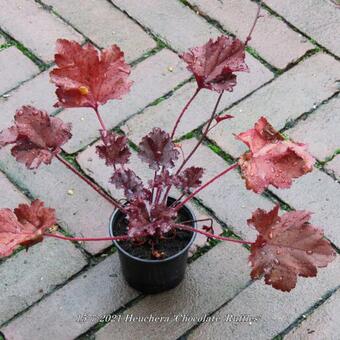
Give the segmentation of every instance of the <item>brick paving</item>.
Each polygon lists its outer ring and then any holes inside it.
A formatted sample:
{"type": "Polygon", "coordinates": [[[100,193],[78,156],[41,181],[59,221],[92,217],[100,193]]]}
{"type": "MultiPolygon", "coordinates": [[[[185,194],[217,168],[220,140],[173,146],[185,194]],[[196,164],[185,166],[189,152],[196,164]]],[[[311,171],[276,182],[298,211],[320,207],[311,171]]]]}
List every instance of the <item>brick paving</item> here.
{"type": "MultiPolygon", "coordinates": [[[[79,244],[50,239],[0,262],[0,331],[10,340],[47,339],[182,339],[323,339],[338,340],[340,336],[339,313],[340,272],[339,259],[320,272],[317,279],[299,279],[297,288],[288,294],[274,290],[260,282],[250,282],[247,260],[248,250],[242,246],[222,243],[212,247],[203,236],[198,236],[191,251],[192,258],[185,281],[178,287],[163,294],[144,296],[127,286],[121,275],[117,254],[113,254],[110,242],[79,244]],[[246,315],[259,318],[248,322],[200,322],[196,320],[183,320],[158,323],[136,322],[121,322],[101,323],[98,317],[115,312],[120,313],[122,319],[133,316],[170,316],[177,315],[222,317],[246,315]],[[81,323],[77,318],[85,315],[89,317],[81,323]]],[[[108,183],[111,173],[94,151],[98,136],[98,124],[92,112],[76,109],[56,110],[54,88],[48,80],[56,39],[62,37],[83,42],[88,39],[100,49],[116,42],[126,53],[127,60],[133,63],[132,78],[135,82],[130,93],[123,100],[109,102],[102,109],[105,122],[110,128],[119,127],[134,144],[156,123],[169,131],[174,118],[194,91],[194,83],[177,53],[226,32],[243,39],[256,12],[256,1],[246,0],[148,0],[142,1],[120,0],[0,0],[1,13],[0,20],[0,130],[8,127],[17,108],[24,104],[34,105],[73,124],[73,139],[63,147],[67,159],[72,159],[88,177],[118,200],[123,194],[108,183]]],[[[242,238],[253,239],[256,233],[245,224],[253,210],[258,207],[269,209],[279,199],[283,208],[306,209],[313,211],[312,222],[324,228],[326,236],[340,250],[340,221],[338,207],[340,196],[339,80],[340,76],[339,24],[340,11],[331,0],[282,1],[264,0],[263,14],[251,40],[246,59],[251,72],[239,75],[239,83],[234,92],[224,94],[219,111],[235,115],[236,119],[225,121],[213,130],[193,160],[210,167],[205,174],[204,181],[226,167],[231,157],[237,158],[246,148],[230,134],[248,129],[259,116],[266,115],[276,128],[283,130],[291,139],[309,144],[311,153],[319,160],[315,171],[298,180],[290,190],[270,190],[264,195],[258,195],[246,190],[238,171],[233,171],[198,196],[198,200],[190,204],[197,218],[212,217],[218,234],[228,230],[242,238]]],[[[32,172],[17,163],[5,147],[0,153],[0,206],[12,208],[19,203],[38,197],[57,210],[59,226],[67,233],[80,236],[107,236],[108,219],[112,213],[112,206],[59,162],[55,161],[32,172]]],[[[187,153],[200,135],[217,94],[203,90],[178,129],[176,137],[187,136],[181,143],[187,153]]],[[[144,181],[150,179],[150,173],[133,152],[131,165],[144,181]]]]}

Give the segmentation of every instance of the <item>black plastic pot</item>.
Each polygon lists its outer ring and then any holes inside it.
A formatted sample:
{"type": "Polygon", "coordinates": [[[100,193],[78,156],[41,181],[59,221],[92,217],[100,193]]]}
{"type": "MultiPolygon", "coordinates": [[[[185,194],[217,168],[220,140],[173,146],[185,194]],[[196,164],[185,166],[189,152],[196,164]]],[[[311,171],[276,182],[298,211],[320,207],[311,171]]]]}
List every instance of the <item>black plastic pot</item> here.
{"type": "MultiPolygon", "coordinates": [[[[174,255],[165,259],[157,260],[153,260],[143,259],[133,256],[121,247],[117,241],[113,241],[118,250],[122,272],[125,279],[130,286],[142,292],[151,294],[158,293],[168,290],[175,287],[183,280],[187,263],[188,251],[195,238],[196,233],[193,233],[189,242],[181,251],[174,255]]],[[[114,235],[113,230],[115,223],[124,215],[117,209],[110,218],[109,232],[112,238],[114,235]]],[[[185,205],[180,211],[181,214],[186,214],[187,220],[191,220],[195,221],[195,217],[192,211],[185,205]]],[[[169,198],[168,203],[170,204],[175,201],[173,198],[169,198]]],[[[196,228],[196,222],[192,222],[192,227],[196,228]]]]}

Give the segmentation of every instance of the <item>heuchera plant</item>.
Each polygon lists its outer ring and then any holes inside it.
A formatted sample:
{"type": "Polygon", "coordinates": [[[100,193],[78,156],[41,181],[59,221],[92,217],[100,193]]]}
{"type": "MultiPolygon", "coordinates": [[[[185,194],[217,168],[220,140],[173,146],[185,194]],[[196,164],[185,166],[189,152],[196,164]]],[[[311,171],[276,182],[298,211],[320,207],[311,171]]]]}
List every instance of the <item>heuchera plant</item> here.
{"type": "Polygon", "coordinates": [[[56,223],[55,210],[44,206],[43,202],[36,200],[29,205],[21,204],[15,210],[0,209],[0,257],[9,256],[19,246],[28,247],[48,237],[77,241],[123,240],[138,241],[159,238],[172,231],[180,229],[203,234],[210,238],[251,245],[250,263],[252,267],[251,278],[257,279],[264,275],[265,282],[282,291],[289,291],[296,286],[297,276],[316,277],[318,267],[324,267],[335,258],[335,252],[321,230],[310,224],[310,211],[288,211],[279,217],[279,206],[275,206],[272,211],[256,210],[247,222],[259,232],[255,242],[234,239],[213,234],[208,226],[198,229],[176,222],[179,209],[209,185],[227,173],[239,167],[248,189],[260,194],[271,185],[277,188],[290,188],[292,180],[312,171],[314,162],[305,145],[287,140],[271,126],[265,117],[261,117],[250,130],[239,134],[235,137],[248,146],[250,150],[243,154],[236,163],[202,184],[203,167],[186,165],[211,130],[222,121],[235,117],[228,115],[217,115],[219,103],[225,91],[232,91],[238,82],[236,72],[249,71],[245,61],[245,49],[259,16],[259,11],[250,32],[245,42],[226,36],[221,36],[180,55],[196,79],[197,88],[175,122],[172,131],[167,132],[156,126],[140,141],[138,155],[141,161],[147,163],[154,175],[152,180],[145,184],[127,164],[131,155],[126,137],[108,129],[99,112],[99,107],[111,99],[120,99],[129,92],[132,83],[129,79],[131,69],[124,59],[124,54],[116,44],[99,52],[90,43],[82,46],[75,42],[62,39],[57,41],[56,66],[50,73],[51,80],[56,86],[58,101],[54,106],[64,108],[92,108],[99,121],[101,144],[96,147],[96,152],[112,170],[111,181],[117,189],[123,189],[127,202],[123,206],[81,174],[60,156],[61,148],[71,137],[71,126],[56,117],[50,117],[48,113],[30,106],[24,106],[17,111],[14,117],[14,125],[0,133],[0,148],[13,143],[11,152],[18,162],[24,163],[28,169],[36,169],[43,163],[49,165],[54,157],[83,179],[114,206],[126,215],[128,223],[127,235],[99,238],[78,238],[66,237],[51,230],[56,223]],[[200,139],[191,151],[181,158],[180,146],[174,143],[175,132],[189,106],[203,89],[218,92],[217,100],[200,139]],[[172,186],[180,189],[183,194],[170,206],[166,203],[172,186]]]}

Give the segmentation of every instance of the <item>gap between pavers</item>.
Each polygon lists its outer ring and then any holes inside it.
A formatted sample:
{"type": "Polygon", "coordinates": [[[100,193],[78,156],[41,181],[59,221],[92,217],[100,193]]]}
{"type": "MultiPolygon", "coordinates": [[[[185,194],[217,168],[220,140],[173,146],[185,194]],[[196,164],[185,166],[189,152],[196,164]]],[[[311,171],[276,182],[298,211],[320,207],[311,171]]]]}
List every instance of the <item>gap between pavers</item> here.
{"type": "Polygon", "coordinates": [[[0,52],[0,94],[2,94],[10,90],[39,72],[39,68],[28,58],[19,50],[14,46],[9,47],[0,52]]]}
{"type": "Polygon", "coordinates": [[[336,155],[333,160],[326,164],[325,167],[328,171],[332,172],[337,179],[338,179],[338,183],[340,183],[340,155],[336,155]]]}
{"type": "MultiPolygon", "coordinates": [[[[53,290],[58,285],[63,283],[69,278],[78,272],[86,265],[87,261],[83,255],[71,242],[52,239],[47,239],[43,242],[35,245],[27,251],[22,250],[0,263],[0,325],[28,307],[53,290]]],[[[1,172],[0,174],[0,184],[2,191],[6,193],[6,196],[0,195],[0,208],[14,208],[21,203],[28,203],[26,197],[13,185],[8,180],[1,172]]]]}
{"type": "MultiPolygon", "coordinates": [[[[313,49],[314,45],[310,43],[307,39],[294,31],[281,20],[268,12],[262,8],[261,13],[261,17],[258,21],[248,46],[253,48],[270,64],[277,68],[282,69],[286,67],[291,63],[295,62],[309,50],[313,49]]],[[[189,0],[188,2],[192,5],[201,13],[219,22],[225,30],[234,34],[240,39],[245,40],[248,34],[256,16],[258,6],[255,2],[248,0],[231,0],[227,1],[213,0],[189,0]]]]}
{"type": "MultiPolygon", "coordinates": [[[[129,93],[121,100],[114,100],[99,108],[101,114],[108,129],[112,129],[121,122],[143,109],[157,99],[163,96],[172,90],[179,84],[190,78],[190,74],[186,69],[184,64],[176,54],[166,49],[164,49],[140,63],[131,71],[131,78],[134,82],[129,93]]],[[[73,138],[63,147],[66,152],[73,153],[84,147],[95,140],[99,137],[99,124],[93,111],[87,108],[82,109],[67,109],[61,112],[58,116],[66,122],[72,122],[72,127],[73,138]]]]}
{"type": "Polygon", "coordinates": [[[257,340],[264,340],[271,339],[284,330],[306,311],[318,302],[324,295],[338,287],[340,280],[340,259],[338,255],[336,260],[327,267],[319,270],[317,278],[299,278],[295,289],[288,293],[284,293],[274,289],[266,285],[260,281],[251,285],[244,290],[217,312],[213,316],[220,317],[221,321],[203,324],[193,331],[188,338],[189,340],[210,339],[222,340],[229,338],[247,340],[253,340],[255,335],[257,340]],[[259,317],[258,321],[249,322],[237,322],[225,321],[235,317],[241,317],[242,315],[253,317],[259,317]]]}
{"type": "Polygon", "coordinates": [[[130,62],[140,57],[145,53],[157,46],[156,42],[138,25],[129,18],[125,14],[118,10],[106,0],[90,0],[82,1],[80,5],[79,0],[42,0],[43,3],[51,7],[74,27],[85,35],[98,46],[103,48],[111,46],[113,44],[117,44],[125,53],[126,60],[130,62]]]}
{"type": "Polygon", "coordinates": [[[340,328],[339,318],[340,312],[340,289],[339,289],[310,315],[307,319],[302,321],[302,323],[292,330],[285,336],[285,340],[294,340],[299,339],[318,340],[322,339],[333,340],[339,340],[340,328]]]}
{"type": "Polygon", "coordinates": [[[195,46],[201,45],[207,42],[209,38],[217,37],[222,34],[217,29],[198,16],[187,7],[183,5],[180,1],[170,1],[148,0],[139,1],[121,0],[111,0],[111,2],[122,10],[126,12],[143,26],[149,29],[167,43],[171,47],[178,51],[183,51],[195,46]]]}
{"type": "Polygon", "coordinates": [[[312,0],[305,0],[301,1],[291,0],[282,1],[272,0],[265,0],[264,2],[272,9],[293,25],[329,50],[340,58],[339,30],[340,32],[340,10],[329,0],[320,1],[312,0]]]}
{"type": "Polygon", "coordinates": [[[4,14],[0,16],[0,25],[3,30],[33,52],[37,56],[44,61],[48,63],[52,61],[55,50],[55,43],[57,39],[61,37],[81,42],[84,40],[83,37],[53,14],[49,13],[40,5],[33,1],[11,0],[12,1],[0,0],[0,8],[5,9],[4,14]]]}
{"type": "Polygon", "coordinates": [[[271,124],[278,130],[282,129],[286,123],[297,118],[303,114],[310,111],[323,101],[329,98],[337,91],[336,80],[340,79],[340,63],[332,57],[326,54],[320,53],[305,60],[280,76],[269,84],[263,87],[241,102],[224,113],[237,116],[236,118],[222,122],[209,133],[208,137],[212,140],[227,153],[235,157],[239,157],[246,150],[246,146],[235,139],[232,133],[237,134],[245,131],[252,127],[257,120],[262,116],[266,116],[271,124]]]}
{"type": "MultiPolygon", "coordinates": [[[[172,129],[177,117],[196,89],[196,82],[191,82],[179,89],[169,98],[157,105],[147,108],[137,115],[128,120],[122,129],[134,143],[138,143],[144,135],[150,131],[153,126],[160,127],[169,133],[172,129]]],[[[253,57],[247,53],[246,56],[246,62],[251,72],[241,72],[237,74],[237,85],[232,92],[225,92],[222,98],[218,110],[220,112],[258,88],[259,87],[273,78],[273,74],[253,57]]],[[[209,90],[203,89],[195,99],[184,115],[176,131],[176,138],[181,136],[193,130],[208,120],[215,105],[218,94],[209,90]]]]}

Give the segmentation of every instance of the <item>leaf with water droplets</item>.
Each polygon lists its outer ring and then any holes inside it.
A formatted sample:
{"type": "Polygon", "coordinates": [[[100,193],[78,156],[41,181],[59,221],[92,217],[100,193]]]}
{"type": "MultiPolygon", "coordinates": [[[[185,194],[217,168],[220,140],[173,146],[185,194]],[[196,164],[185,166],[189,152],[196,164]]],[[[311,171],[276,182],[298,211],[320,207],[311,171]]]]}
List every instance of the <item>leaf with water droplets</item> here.
{"type": "Polygon", "coordinates": [[[11,127],[5,130],[0,133],[0,148],[8,144],[14,144],[11,150],[12,155],[16,158],[17,161],[25,164],[27,168],[32,169],[38,168],[41,163],[50,164],[54,156],[61,152],[61,146],[67,142],[71,137],[71,124],[63,122],[60,118],[49,116],[47,112],[35,108],[31,106],[23,106],[15,113],[15,124],[11,127]]]}
{"type": "Polygon", "coordinates": [[[225,91],[232,91],[237,82],[234,72],[248,71],[248,67],[245,63],[245,44],[238,39],[236,39],[226,36],[220,36],[214,41],[211,39],[203,46],[193,48],[179,56],[188,64],[188,68],[194,75],[197,82],[198,88],[204,88],[219,92],[225,91]]]}
{"type": "Polygon", "coordinates": [[[160,167],[171,168],[175,166],[174,161],[178,160],[179,153],[171,139],[170,135],[161,129],[159,128],[154,128],[149,134],[142,138],[142,140],[139,145],[140,150],[138,154],[142,161],[148,163],[150,168],[154,170],[159,170],[160,167]]]}
{"type": "Polygon", "coordinates": [[[264,274],[265,282],[282,291],[289,291],[295,287],[298,276],[307,277],[312,277],[316,276],[318,267],[325,267],[329,263],[334,260],[336,254],[328,240],[324,239],[324,235],[322,230],[313,226],[309,222],[311,213],[304,211],[298,211],[288,212],[281,216],[278,216],[279,206],[277,206],[271,211],[267,212],[260,209],[256,210],[248,221],[248,225],[253,225],[259,233],[256,242],[252,244],[249,259],[253,268],[251,274],[252,279],[257,279],[264,274]]]}
{"type": "Polygon", "coordinates": [[[245,178],[247,189],[252,190],[257,193],[263,192],[270,184],[278,188],[288,188],[292,185],[292,180],[312,171],[315,160],[307,151],[305,145],[285,140],[268,122],[265,117],[261,117],[255,125],[254,128],[247,131],[236,136],[236,138],[244,142],[250,149],[250,151],[241,156],[239,162],[243,178],[245,178]]]}
{"type": "Polygon", "coordinates": [[[124,54],[116,44],[99,52],[93,45],[88,43],[83,46],[76,42],[60,38],[57,42],[57,52],[55,56],[55,62],[57,66],[50,73],[51,80],[57,87],[56,93],[59,100],[54,106],[66,108],[71,107],[88,107],[97,108],[98,105],[104,104],[111,99],[120,99],[129,92],[132,82],[128,80],[131,68],[124,60],[124,54]]]}

